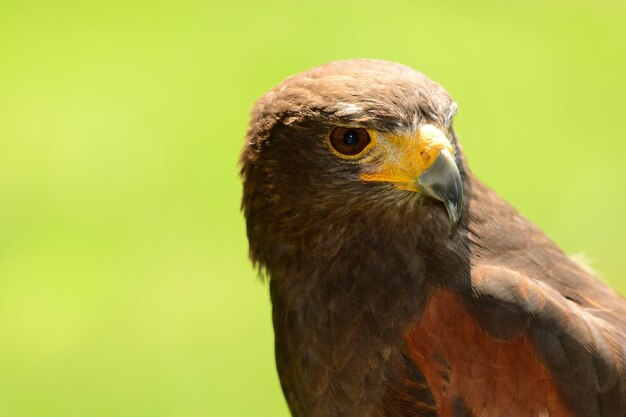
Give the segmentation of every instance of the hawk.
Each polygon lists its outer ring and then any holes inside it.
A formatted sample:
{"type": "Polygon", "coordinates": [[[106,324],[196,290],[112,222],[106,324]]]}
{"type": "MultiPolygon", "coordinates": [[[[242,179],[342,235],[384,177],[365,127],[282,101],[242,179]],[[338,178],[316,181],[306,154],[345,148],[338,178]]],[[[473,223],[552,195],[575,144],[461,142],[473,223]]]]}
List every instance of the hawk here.
{"type": "Polygon", "coordinates": [[[540,230],[471,174],[452,125],[457,105],[442,87],[414,69],[391,62],[372,60],[348,60],[329,63],[285,79],[255,103],[241,158],[243,189],[242,208],[246,218],[251,260],[268,276],[272,301],[277,370],[293,417],[598,417],[626,416],[626,301],[567,256],[540,230]]]}

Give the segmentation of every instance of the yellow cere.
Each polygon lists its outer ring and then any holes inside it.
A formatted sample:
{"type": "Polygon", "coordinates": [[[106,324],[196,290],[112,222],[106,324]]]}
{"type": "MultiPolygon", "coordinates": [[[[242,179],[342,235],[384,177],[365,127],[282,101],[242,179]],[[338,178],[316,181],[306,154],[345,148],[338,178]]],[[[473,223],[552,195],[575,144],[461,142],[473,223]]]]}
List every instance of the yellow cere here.
{"type": "Polygon", "coordinates": [[[440,129],[432,125],[428,124],[420,127],[415,135],[408,136],[402,135],[384,135],[380,134],[376,150],[382,162],[376,166],[374,171],[360,173],[360,177],[366,181],[394,183],[396,187],[403,190],[416,191],[420,190],[416,182],[419,176],[431,166],[442,149],[447,149],[450,153],[454,154],[453,148],[446,136],[440,129]]]}

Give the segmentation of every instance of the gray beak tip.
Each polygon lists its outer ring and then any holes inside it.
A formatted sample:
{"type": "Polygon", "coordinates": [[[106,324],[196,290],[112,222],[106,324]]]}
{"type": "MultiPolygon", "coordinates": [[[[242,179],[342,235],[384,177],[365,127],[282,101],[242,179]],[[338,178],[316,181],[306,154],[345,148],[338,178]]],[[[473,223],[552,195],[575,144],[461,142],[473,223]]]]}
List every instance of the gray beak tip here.
{"type": "Polygon", "coordinates": [[[440,152],[432,166],[422,173],[417,181],[418,185],[431,197],[443,202],[445,204],[449,218],[449,233],[452,235],[460,219],[462,213],[463,203],[463,190],[461,177],[457,166],[452,156],[448,150],[445,149],[440,152]]]}

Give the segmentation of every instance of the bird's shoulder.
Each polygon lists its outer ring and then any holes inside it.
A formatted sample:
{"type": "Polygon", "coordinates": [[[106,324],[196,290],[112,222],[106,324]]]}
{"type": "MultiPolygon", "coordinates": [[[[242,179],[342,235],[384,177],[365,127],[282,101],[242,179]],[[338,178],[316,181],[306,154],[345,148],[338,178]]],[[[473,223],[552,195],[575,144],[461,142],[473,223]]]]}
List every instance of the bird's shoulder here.
{"type": "MultiPolygon", "coordinates": [[[[594,314],[592,310],[564,296],[547,283],[501,265],[485,264],[473,269],[470,288],[462,291],[442,288],[432,292],[419,319],[405,334],[406,356],[411,364],[421,372],[440,415],[522,415],[531,407],[531,415],[570,416],[621,416],[626,410],[626,370],[623,332],[612,323],[594,314]]],[[[414,374],[415,370],[405,366],[405,371],[414,374]]],[[[425,395],[416,390],[421,398],[425,395]]]]}
{"type": "MultiPolygon", "coordinates": [[[[432,291],[420,317],[405,333],[405,354],[409,363],[421,372],[440,415],[523,415],[531,407],[532,415],[571,416],[621,416],[626,410],[626,368],[624,360],[624,336],[619,327],[594,313],[593,309],[565,296],[552,286],[550,280],[544,281],[503,265],[484,263],[472,268],[470,287],[465,289],[438,288],[432,291]]],[[[410,366],[404,365],[404,373],[416,373],[410,366]]]]}
{"type": "Polygon", "coordinates": [[[567,277],[551,274],[549,270],[535,269],[535,275],[500,265],[484,264],[473,269],[471,290],[464,293],[464,299],[472,315],[480,325],[487,337],[508,345],[522,339],[529,349],[529,353],[544,370],[556,386],[559,396],[570,409],[582,416],[622,416],[626,410],[626,390],[625,337],[622,326],[623,317],[616,317],[624,307],[624,301],[602,283],[580,271],[570,269],[571,282],[567,277]],[[589,282],[587,288],[578,285],[589,282]]]}
{"type": "MultiPolygon", "coordinates": [[[[487,294],[466,294],[448,289],[439,289],[432,292],[419,320],[405,334],[406,356],[412,364],[422,372],[437,406],[438,415],[444,416],[471,415],[525,415],[531,402],[538,412],[549,411],[551,416],[568,416],[567,407],[558,394],[559,389],[549,369],[537,357],[531,336],[527,332],[529,325],[527,318],[516,315],[517,309],[511,314],[502,314],[493,304],[500,304],[487,294]],[[485,301],[476,303],[470,297],[484,297],[485,301]],[[488,311],[479,310],[483,303],[489,304],[488,311]]],[[[496,293],[496,299],[502,294],[496,293]]]]}

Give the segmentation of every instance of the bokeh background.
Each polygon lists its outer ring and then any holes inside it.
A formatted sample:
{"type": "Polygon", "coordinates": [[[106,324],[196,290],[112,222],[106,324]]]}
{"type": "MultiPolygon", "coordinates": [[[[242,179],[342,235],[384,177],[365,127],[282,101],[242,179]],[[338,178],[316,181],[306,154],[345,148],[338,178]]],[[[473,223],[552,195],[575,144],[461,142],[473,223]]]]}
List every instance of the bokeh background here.
{"type": "Polygon", "coordinates": [[[584,252],[607,282],[625,293],[626,134],[622,128],[626,106],[626,3],[622,0],[438,1],[276,1],[113,0],[108,2],[0,0],[0,416],[125,417],[137,416],[286,417],[288,413],[275,375],[268,291],[248,263],[244,223],[239,211],[240,189],[237,162],[252,101],[288,75],[334,59],[360,57],[395,60],[420,69],[448,89],[461,106],[456,125],[474,172],[535,222],[570,253],[584,252]]]}

